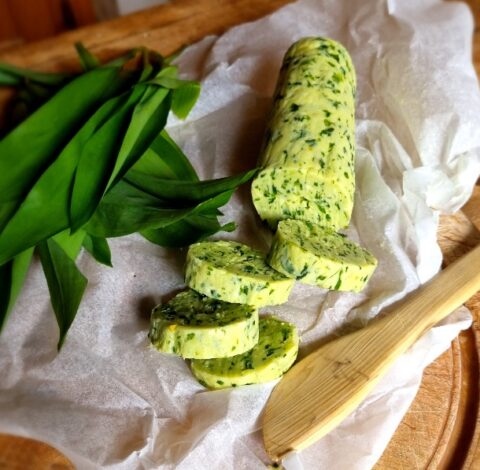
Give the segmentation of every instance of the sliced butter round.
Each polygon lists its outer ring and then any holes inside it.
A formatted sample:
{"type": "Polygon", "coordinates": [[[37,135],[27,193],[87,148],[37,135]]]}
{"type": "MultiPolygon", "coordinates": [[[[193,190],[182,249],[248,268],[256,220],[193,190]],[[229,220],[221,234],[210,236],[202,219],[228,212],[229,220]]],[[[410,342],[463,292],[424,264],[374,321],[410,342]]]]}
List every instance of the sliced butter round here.
{"type": "Polygon", "coordinates": [[[259,330],[259,340],[257,345],[249,351],[230,358],[202,360],[192,360],[191,364],[192,372],[202,385],[215,389],[268,382],[282,376],[292,365],[297,357],[299,341],[297,331],[294,325],[279,320],[273,317],[260,317],[259,330]]]}
{"type": "Polygon", "coordinates": [[[253,306],[228,303],[206,297],[191,290],[179,294],[167,303],[157,306],[152,313],[149,337],[154,347],[161,352],[176,354],[185,358],[196,358],[201,359],[232,356],[251,349],[258,342],[258,312],[253,306]]]}
{"type": "Polygon", "coordinates": [[[279,223],[267,261],[274,269],[303,283],[317,285],[327,289],[358,292],[362,290],[372,275],[377,265],[377,261],[370,253],[342,235],[328,229],[313,225],[308,222],[297,220],[284,220],[279,223]]]}
{"type": "Polygon", "coordinates": [[[201,242],[190,246],[187,256],[186,267],[186,282],[189,287],[207,296],[229,302],[259,306],[282,304],[287,301],[294,282],[293,280],[276,271],[266,264],[263,253],[245,245],[230,241],[213,241],[211,242],[201,242]]]}

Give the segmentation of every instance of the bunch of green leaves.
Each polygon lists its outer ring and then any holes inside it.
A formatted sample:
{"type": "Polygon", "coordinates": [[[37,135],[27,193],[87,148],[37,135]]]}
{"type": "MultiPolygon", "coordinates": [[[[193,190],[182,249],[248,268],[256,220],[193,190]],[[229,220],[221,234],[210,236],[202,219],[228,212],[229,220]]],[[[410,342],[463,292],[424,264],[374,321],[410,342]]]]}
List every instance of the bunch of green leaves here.
{"type": "Polygon", "coordinates": [[[188,159],[164,129],[170,111],[182,119],[188,115],[199,95],[200,89],[198,82],[181,80],[170,59],[143,48],[134,49],[118,59],[103,65],[81,44],[76,45],[83,73],[73,75],[40,73],[0,63],[0,84],[18,88],[17,102],[23,106],[15,116],[21,115],[26,118],[0,140],[0,300],[0,330],[4,324],[23,283],[35,249],[39,254],[60,331],[59,349],[75,317],[88,281],[75,264],[82,246],[100,263],[111,266],[111,255],[107,239],[138,232],[151,242],[167,247],[184,246],[207,237],[221,230],[234,230],[234,223],[223,225],[218,222],[219,208],[228,202],[236,188],[250,179],[256,170],[218,180],[200,181],[188,159]]]}

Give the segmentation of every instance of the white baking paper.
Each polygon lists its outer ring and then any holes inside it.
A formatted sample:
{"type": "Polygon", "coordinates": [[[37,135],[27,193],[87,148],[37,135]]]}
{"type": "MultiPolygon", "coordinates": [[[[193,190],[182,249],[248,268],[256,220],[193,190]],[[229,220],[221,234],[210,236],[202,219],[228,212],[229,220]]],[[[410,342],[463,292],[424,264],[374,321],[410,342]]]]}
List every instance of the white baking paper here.
{"type": "MultiPolygon", "coordinates": [[[[358,326],[438,272],[442,258],[435,238],[439,212],[454,212],[467,200],[480,171],[480,92],[471,61],[472,17],[464,4],[431,0],[302,0],[258,21],[233,28],[219,38],[208,37],[187,49],[177,61],[186,77],[200,79],[204,87],[198,104],[187,121],[169,120],[170,132],[185,150],[202,178],[225,176],[254,167],[282,56],[290,44],[303,36],[320,35],[340,40],[352,54],[358,77],[357,128],[357,189],[353,220],[347,233],[375,254],[380,264],[366,290],[360,294],[327,292],[319,288],[297,285],[286,305],[264,309],[298,325],[302,338],[301,357],[326,337],[358,326]]],[[[185,361],[150,350],[147,336],[149,310],[164,297],[183,287],[184,252],[164,250],[135,235],[111,241],[114,269],[101,267],[83,253],[79,265],[90,281],[82,306],[60,354],[56,353],[57,330],[41,268],[37,261],[0,340],[0,430],[40,439],[62,450],[80,469],[172,469],[187,470],[264,469],[268,461],[261,444],[260,415],[274,383],[209,393],[194,380],[185,361]]],[[[335,430],[308,449],[285,460],[286,469],[360,470],[373,467],[416,394],[423,368],[445,350],[457,333],[470,325],[470,314],[462,308],[426,335],[403,356],[359,408],[335,430]]],[[[267,250],[270,236],[254,213],[247,186],[238,191],[225,211],[225,221],[235,220],[240,226],[234,233],[220,235],[267,250]]]]}

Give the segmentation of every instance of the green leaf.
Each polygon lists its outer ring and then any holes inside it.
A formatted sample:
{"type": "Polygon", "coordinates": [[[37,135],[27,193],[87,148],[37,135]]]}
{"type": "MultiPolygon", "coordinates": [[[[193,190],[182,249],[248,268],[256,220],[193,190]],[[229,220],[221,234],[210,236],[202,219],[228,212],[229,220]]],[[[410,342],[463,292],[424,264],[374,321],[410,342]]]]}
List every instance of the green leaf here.
{"type": "Polygon", "coordinates": [[[9,209],[1,209],[0,230],[4,227],[13,211],[45,169],[56,159],[61,150],[72,138],[85,121],[102,103],[128,85],[132,76],[121,76],[118,68],[102,68],[84,74],[69,83],[0,141],[0,205],[7,204],[9,209]]]}
{"type": "Polygon", "coordinates": [[[68,229],[59,233],[52,237],[52,238],[63,250],[71,259],[75,261],[80,251],[85,239],[87,235],[84,230],[79,230],[72,235],[68,229]]]}
{"type": "Polygon", "coordinates": [[[0,70],[0,86],[6,86],[4,87],[14,86],[18,86],[22,84],[22,79],[18,76],[1,70],[1,67],[0,70]]]}
{"type": "Polygon", "coordinates": [[[142,156],[165,125],[170,107],[169,91],[143,86],[134,88],[129,99],[125,104],[87,143],[83,150],[81,158],[76,172],[70,205],[70,224],[72,231],[76,230],[87,222],[93,214],[106,190],[118,181],[129,168],[142,156]],[[118,139],[119,135],[124,135],[123,140],[118,139]]]}
{"type": "Polygon", "coordinates": [[[108,238],[121,236],[149,229],[163,227],[179,221],[188,216],[212,210],[222,206],[227,203],[233,193],[233,190],[227,191],[197,205],[174,208],[171,202],[165,201],[148,194],[122,180],[105,196],[94,215],[85,228],[92,235],[108,238]]]}
{"type": "Polygon", "coordinates": [[[121,143],[119,136],[124,135],[128,127],[132,111],[145,92],[144,88],[134,88],[131,94],[117,97],[117,105],[114,110],[95,130],[82,147],[74,177],[70,200],[69,217],[69,222],[72,232],[77,230],[88,221],[98,205],[104,193],[114,167],[121,143]]]}
{"type": "MultiPolygon", "coordinates": [[[[176,66],[168,65],[167,67],[163,67],[156,76],[155,78],[169,77],[170,78],[177,78],[178,74],[178,69],[176,66]]],[[[155,79],[151,79],[154,80],[150,83],[154,83],[155,79]]]]}
{"type": "MultiPolygon", "coordinates": [[[[69,200],[76,168],[83,148],[88,140],[122,103],[124,98],[120,96],[110,99],[100,107],[62,151],[56,160],[50,165],[33,186],[4,228],[0,233],[0,264],[4,263],[22,251],[68,228],[69,224],[69,200]]],[[[0,205],[0,216],[4,216],[4,211],[10,212],[13,204],[5,204],[4,206],[0,205]]]]}
{"type": "Polygon", "coordinates": [[[216,218],[200,214],[186,217],[180,221],[159,229],[148,229],[141,232],[141,235],[151,242],[164,247],[174,248],[187,246],[191,244],[205,239],[220,231],[225,231],[229,232],[235,230],[235,224],[231,223],[221,226],[216,218]]]}
{"type": "Polygon", "coordinates": [[[30,265],[33,253],[33,247],[21,253],[5,264],[0,267],[0,332],[1,332],[6,323],[6,322],[21,289],[30,265]]]}
{"type": "Polygon", "coordinates": [[[72,78],[72,74],[38,72],[28,69],[23,68],[0,62],[0,77],[8,75],[14,77],[19,81],[15,84],[20,84],[25,80],[29,80],[41,84],[56,87],[63,84],[67,81],[72,78]]]}
{"type": "Polygon", "coordinates": [[[168,74],[161,74],[166,68],[153,79],[147,82],[153,84],[174,90],[172,104],[172,111],[181,119],[185,119],[188,115],[198,99],[201,88],[199,82],[179,79],[173,76],[173,71],[168,74]]]}
{"type": "Polygon", "coordinates": [[[84,71],[92,70],[99,67],[100,63],[98,59],[80,42],[75,43],[75,48],[77,52],[79,59],[81,65],[84,71]]]}
{"type": "Polygon", "coordinates": [[[60,349],[64,341],[66,335],[75,317],[87,284],[87,279],[78,269],[75,263],[62,249],[54,240],[49,239],[39,244],[39,250],[42,267],[46,278],[50,294],[51,302],[57,321],[60,332],[58,347],[60,349]]]}
{"type": "Polygon", "coordinates": [[[173,180],[159,178],[134,171],[130,171],[125,177],[125,180],[132,185],[153,196],[164,199],[175,201],[203,201],[223,192],[234,189],[250,180],[256,174],[258,170],[254,169],[238,175],[217,179],[194,182],[189,181],[173,180]]]}
{"type": "Polygon", "coordinates": [[[158,199],[140,191],[122,180],[109,192],[105,196],[85,228],[89,234],[99,237],[107,238],[127,235],[153,226],[158,227],[170,224],[186,216],[191,212],[191,208],[172,208],[172,204],[162,204],[158,199]]]}
{"type": "Polygon", "coordinates": [[[107,190],[120,180],[123,176],[142,156],[165,126],[171,106],[171,95],[168,90],[155,88],[149,86],[139,103],[135,106],[131,120],[125,135],[108,184],[107,190]]]}
{"type": "Polygon", "coordinates": [[[189,160],[182,151],[171,138],[164,129],[155,139],[148,150],[144,154],[132,167],[125,177],[132,171],[143,174],[168,179],[179,179],[193,181],[198,181],[199,179],[189,160]]]}
{"type": "Polygon", "coordinates": [[[185,85],[174,90],[172,104],[172,111],[177,117],[181,119],[185,119],[188,115],[196,103],[200,94],[200,84],[195,82],[187,82],[185,85]]]}
{"type": "Polygon", "coordinates": [[[87,234],[83,242],[84,247],[93,257],[96,261],[107,266],[112,267],[111,256],[110,248],[106,239],[104,238],[97,237],[87,234]]]}
{"type": "Polygon", "coordinates": [[[179,79],[180,78],[176,78],[177,73],[177,69],[174,67],[169,67],[162,70],[155,78],[151,79],[148,83],[153,85],[157,85],[165,88],[173,90],[190,85],[200,86],[198,82],[179,79]]]}
{"type": "Polygon", "coordinates": [[[142,48],[142,53],[141,57],[142,61],[142,70],[139,82],[143,82],[147,80],[153,76],[156,72],[153,65],[150,63],[149,58],[150,55],[148,49],[144,48],[142,48]]]}

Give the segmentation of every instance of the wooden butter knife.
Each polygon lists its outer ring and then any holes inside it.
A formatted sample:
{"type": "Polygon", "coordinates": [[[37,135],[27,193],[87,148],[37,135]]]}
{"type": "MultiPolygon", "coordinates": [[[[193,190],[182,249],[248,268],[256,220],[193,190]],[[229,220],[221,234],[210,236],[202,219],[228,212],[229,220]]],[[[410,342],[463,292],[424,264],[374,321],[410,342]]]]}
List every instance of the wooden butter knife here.
{"type": "Polygon", "coordinates": [[[333,429],[361,403],[398,357],[402,354],[423,334],[480,290],[480,245],[469,253],[450,265],[431,280],[412,293],[395,308],[369,323],[366,327],[327,343],[297,363],[275,387],[266,405],[263,420],[263,435],[265,448],[268,454],[276,462],[288,453],[306,448],[333,429]]]}

